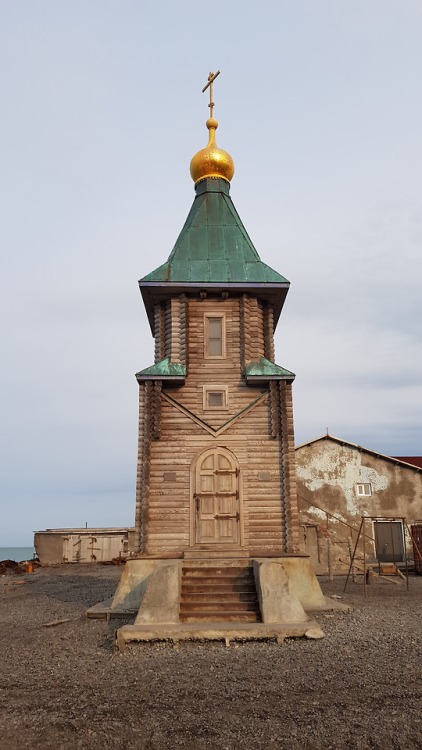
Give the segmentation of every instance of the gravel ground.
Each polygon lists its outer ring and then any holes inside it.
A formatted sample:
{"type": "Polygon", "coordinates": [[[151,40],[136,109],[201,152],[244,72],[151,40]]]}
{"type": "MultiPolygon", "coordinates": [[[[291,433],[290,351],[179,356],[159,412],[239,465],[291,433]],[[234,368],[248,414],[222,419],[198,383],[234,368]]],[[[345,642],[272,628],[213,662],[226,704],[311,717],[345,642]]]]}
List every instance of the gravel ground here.
{"type": "MultiPolygon", "coordinates": [[[[343,601],[354,606],[351,613],[321,613],[317,617],[327,637],[321,640],[288,640],[282,645],[271,643],[232,644],[229,648],[219,644],[151,645],[130,647],[124,654],[113,653],[113,622],[81,620],[84,609],[113,594],[122,569],[109,566],[67,565],[47,568],[16,578],[13,574],[0,579],[2,663],[0,673],[0,750],[85,748],[161,750],[179,747],[191,750],[308,750],[354,748],[409,750],[422,747],[422,689],[421,667],[422,577],[410,577],[410,588],[377,581],[364,600],[362,583],[350,583],[343,601]],[[42,623],[69,618],[69,622],[47,629],[42,623]],[[25,580],[25,585],[6,585],[12,580],[25,580]]],[[[331,582],[320,578],[325,595],[342,594],[343,577],[331,582]]]]}

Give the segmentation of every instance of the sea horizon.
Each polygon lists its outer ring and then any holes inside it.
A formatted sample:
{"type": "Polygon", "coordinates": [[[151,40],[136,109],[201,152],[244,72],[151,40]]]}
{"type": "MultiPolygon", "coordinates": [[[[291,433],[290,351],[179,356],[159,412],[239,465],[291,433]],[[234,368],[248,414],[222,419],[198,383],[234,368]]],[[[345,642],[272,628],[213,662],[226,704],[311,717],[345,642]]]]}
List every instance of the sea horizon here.
{"type": "Polygon", "coordinates": [[[35,548],[32,546],[0,546],[0,561],[9,559],[18,562],[29,560],[33,558],[35,554],[35,548]]]}

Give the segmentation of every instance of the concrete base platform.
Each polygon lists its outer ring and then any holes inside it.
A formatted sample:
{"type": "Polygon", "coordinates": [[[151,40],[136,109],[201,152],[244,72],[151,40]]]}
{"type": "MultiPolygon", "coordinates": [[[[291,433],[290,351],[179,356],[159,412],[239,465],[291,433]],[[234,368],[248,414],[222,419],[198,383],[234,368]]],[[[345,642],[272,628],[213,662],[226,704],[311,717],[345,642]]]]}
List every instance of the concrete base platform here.
{"type": "Polygon", "coordinates": [[[191,642],[220,641],[229,646],[231,642],[242,641],[275,641],[280,644],[287,638],[298,637],[306,637],[312,639],[319,639],[325,636],[317,622],[309,620],[305,623],[275,624],[270,625],[263,623],[247,623],[243,624],[211,622],[178,624],[134,625],[127,625],[118,629],[115,634],[115,649],[123,652],[129,643],[152,642],[170,642],[176,645],[181,642],[191,642]]]}
{"type": "MultiPolygon", "coordinates": [[[[253,558],[247,563],[253,570],[262,621],[258,623],[218,621],[180,622],[181,583],[182,567],[192,565],[194,561],[174,559],[138,559],[128,560],[114,598],[91,607],[84,616],[90,619],[103,619],[136,617],[134,624],[121,627],[116,633],[116,645],[119,650],[123,650],[127,643],[154,641],[224,641],[228,644],[233,640],[275,640],[280,644],[286,637],[301,637],[320,638],[324,635],[318,624],[309,619],[309,613],[327,610],[348,610],[347,605],[324,596],[307,557],[287,557],[280,558],[253,558]]],[[[195,567],[209,567],[214,570],[219,561],[211,560],[195,560],[195,567]]],[[[246,563],[244,559],[224,559],[220,564],[226,568],[246,563]]]]}
{"type": "MultiPolygon", "coordinates": [[[[111,619],[124,619],[135,618],[139,612],[137,607],[116,609],[112,609],[113,597],[99,603],[88,609],[84,614],[85,619],[105,619],[108,621],[111,619]]],[[[324,602],[317,607],[307,610],[311,612],[324,611],[339,611],[348,612],[352,610],[351,606],[324,596],[324,602]]]]}

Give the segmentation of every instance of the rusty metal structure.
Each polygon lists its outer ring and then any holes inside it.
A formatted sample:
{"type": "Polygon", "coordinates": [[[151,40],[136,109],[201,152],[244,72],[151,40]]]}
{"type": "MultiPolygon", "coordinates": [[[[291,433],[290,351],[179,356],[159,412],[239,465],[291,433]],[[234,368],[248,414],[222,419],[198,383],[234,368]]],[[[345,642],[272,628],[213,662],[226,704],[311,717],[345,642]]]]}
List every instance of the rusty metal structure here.
{"type": "MultiPolygon", "coordinates": [[[[363,543],[363,575],[364,595],[366,598],[367,592],[367,584],[369,579],[368,572],[372,572],[372,566],[367,568],[366,542],[368,537],[365,526],[367,521],[374,522],[380,522],[389,524],[390,536],[390,542],[388,554],[394,567],[394,573],[400,574],[395,563],[401,561],[404,554],[406,588],[409,589],[409,575],[407,554],[405,544],[399,551],[395,539],[394,524],[401,523],[403,529],[408,528],[405,517],[362,516],[358,534],[349,567],[343,591],[345,592],[355,560],[360,538],[362,537],[363,543]]],[[[376,554],[378,562],[378,576],[383,578],[387,569],[382,567],[380,545],[379,537],[375,533],[375,538],[376,554]]]]}
{"type": "Polygon", "coordinates": [[[418,575],[422,575],[422,521],[417,521],[411,525],[410,530],[413,547],[414,558],[415,568],[415,573],[418,575]]]}

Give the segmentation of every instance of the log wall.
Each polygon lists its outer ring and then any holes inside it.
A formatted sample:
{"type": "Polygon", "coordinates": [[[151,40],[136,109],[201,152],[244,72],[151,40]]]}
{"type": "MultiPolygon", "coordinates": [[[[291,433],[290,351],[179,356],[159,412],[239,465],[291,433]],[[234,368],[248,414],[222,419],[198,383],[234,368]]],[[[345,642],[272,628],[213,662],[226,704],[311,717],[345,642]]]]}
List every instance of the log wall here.
{"type": "Polygon", "coordinates": [[[139,450],[136,517],[137,549],[148,554],[179,557],[194,543],[191,528],[193,505],[191,478],[192,465],[203,451],[219,446],[232,451],[239,464],[243,505],[244,543],[251,555],[298,551],[298,519],[294,468],[293,417],[290,386],[286,382],[247,386],[244,376],[245,365],[264,356],[273,360],[273,322],[272,309],[251,296],[191,298],[182,295],[156,307],[156,358],[163,355],[188,366],[185,384],[180,386],[164,385],[149,382],[140,386],[139,450]],[[225,358],[207,358],[204,343],[204,326],[205,314],[225,316],[226,354],[225,358]],[[203,385],[227,387],[228,403],[226,408],[204,409],[203,385]],[[221,434],[217,429],[235,417],[221,434]]]}
{"type": "Polygon", "coordinates": [[[240,467],[240,481],[242,485],[245,545],[252,554],[288,551],[284,542],[285,534],[285,514],[282,500],[283,486],[280,471],[280,440],[272,440],[268,437],[269,417],[269,398],[265,397],[259,404],[237,420],[223,435],[213,437],[166,401],[162,402],[161,440],[151,443],[150,461],[151,465],[148,504],[148,553],[179,556],[195,541],[190,538],[190,519],[192,501],[190,483],[191,465],[203,451],[219,446],[227,448],[236,456],[240,467]]]}

